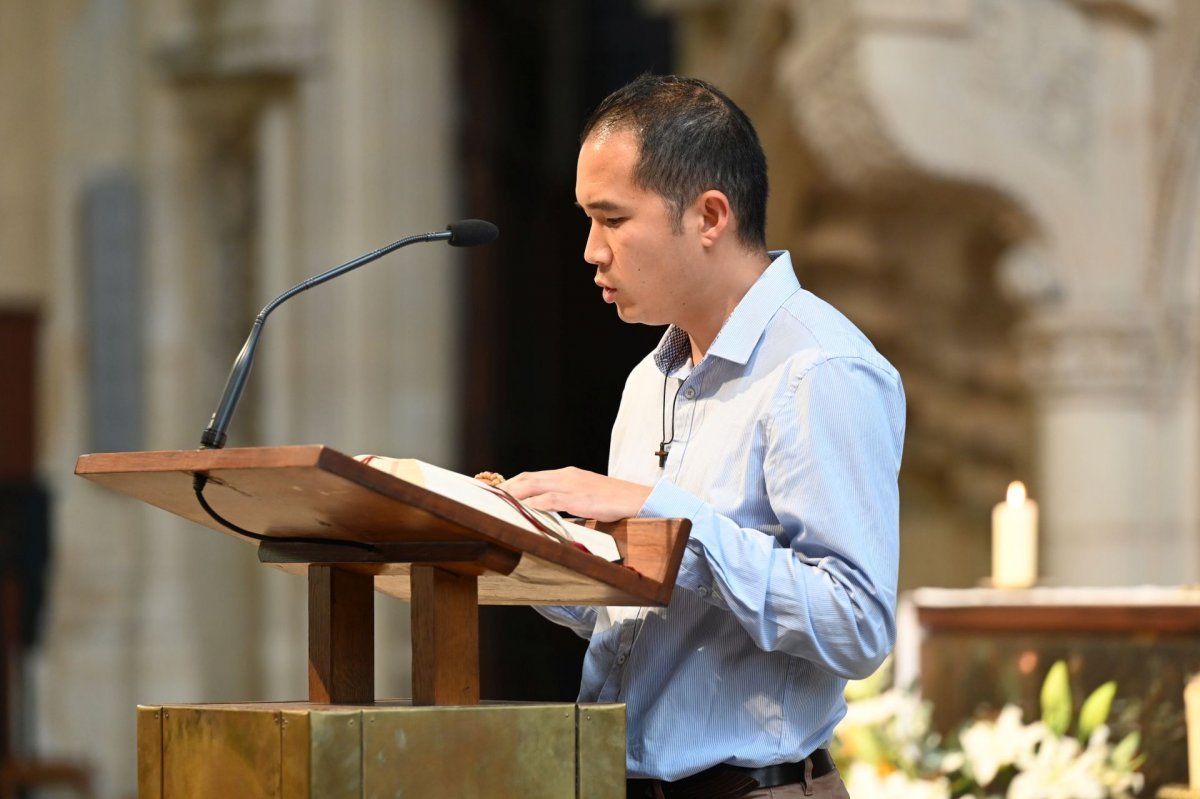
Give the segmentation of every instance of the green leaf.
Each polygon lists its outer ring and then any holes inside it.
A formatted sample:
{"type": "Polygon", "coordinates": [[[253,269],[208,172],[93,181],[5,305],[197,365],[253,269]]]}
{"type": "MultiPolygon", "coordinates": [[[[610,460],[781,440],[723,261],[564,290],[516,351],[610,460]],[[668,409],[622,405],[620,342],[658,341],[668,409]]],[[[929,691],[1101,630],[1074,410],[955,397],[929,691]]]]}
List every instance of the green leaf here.
{"type": "Polygon", "coordinates": [[[1084,702],[1079,715],[1079,738],[1086,743],[1093,731],[1105,723],[1108,717],[1117,688],[1116,681],[1109,681],[1097,688],[1084,702]]]}
{"type": "Polygon", "coordinates": [[[1129,770],[1136,768],[1134,757],[1140,744],[1140,733],[1135,731],[1130,733],[1113,748],[1110,758],[1111,763],[1118,769],[1129,770]]]}
{"type": "Polygon", "coordinates": [[[1042,720],[1054,734],[1061,737],[1065,734],[1070,725],[1073,709],[1067,666],[1064,661],[1056,661],[1048,672],[1041,690],[1041,700],[1042,720]]]}

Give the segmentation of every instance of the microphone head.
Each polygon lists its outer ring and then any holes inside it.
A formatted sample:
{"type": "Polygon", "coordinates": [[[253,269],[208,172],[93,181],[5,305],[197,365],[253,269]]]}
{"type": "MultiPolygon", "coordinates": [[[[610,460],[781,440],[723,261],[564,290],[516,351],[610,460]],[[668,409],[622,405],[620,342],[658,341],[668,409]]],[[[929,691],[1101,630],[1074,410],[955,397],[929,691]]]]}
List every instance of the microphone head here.
{"type": "Polygon", "coordinates": [[[499,231],[496,225],[487,221],[476,219],[465,219],[450,224],[447,229],[452,233],[448,241],[451,246],[464,247],[470,247],[490,243],[498,237],[499,231]]]}

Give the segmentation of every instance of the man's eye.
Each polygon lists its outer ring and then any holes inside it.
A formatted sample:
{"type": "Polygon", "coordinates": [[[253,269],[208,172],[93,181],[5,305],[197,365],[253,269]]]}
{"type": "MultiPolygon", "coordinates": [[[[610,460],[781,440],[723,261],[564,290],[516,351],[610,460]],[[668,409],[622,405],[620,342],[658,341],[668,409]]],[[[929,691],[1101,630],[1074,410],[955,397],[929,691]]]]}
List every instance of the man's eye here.
{"type": "Polygon", "coordinates": [[[604,219],[604,224],[609,227],[614,227],[618,226],[625,221],[625,217],[609,217],[604,219]]]}

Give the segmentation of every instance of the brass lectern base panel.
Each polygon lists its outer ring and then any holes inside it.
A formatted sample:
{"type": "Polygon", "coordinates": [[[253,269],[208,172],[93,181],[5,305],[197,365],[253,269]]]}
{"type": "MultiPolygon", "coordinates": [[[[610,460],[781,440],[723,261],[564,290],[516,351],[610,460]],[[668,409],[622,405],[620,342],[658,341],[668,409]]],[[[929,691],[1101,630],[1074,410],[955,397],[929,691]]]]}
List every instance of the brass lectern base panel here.
{"type": "Polygon", "coordinates": [[[405,703],[378,703],[372,706],[340,706],[299,703],[226,704],[138,706],[138,782],[140,799],[368,799],[400,797],[519,797],[523,799],[623,799],[625,792],[625,705],[521,704],[413,707],[405,703]]]}

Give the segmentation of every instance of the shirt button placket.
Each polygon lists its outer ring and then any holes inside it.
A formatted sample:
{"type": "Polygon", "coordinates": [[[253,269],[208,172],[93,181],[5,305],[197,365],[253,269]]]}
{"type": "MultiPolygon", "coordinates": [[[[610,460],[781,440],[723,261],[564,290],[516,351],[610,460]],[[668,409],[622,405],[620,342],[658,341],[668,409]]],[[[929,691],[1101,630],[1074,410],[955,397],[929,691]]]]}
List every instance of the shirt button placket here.
{"type": "Polygon", "coordinates": [[[676,417],[674,421],[676,438],[681,441],[690,440],[693,418],[696,408],[696,399],[700,393],[694,385],[686,385],[679,396],[675,410],[676,417]]]}

